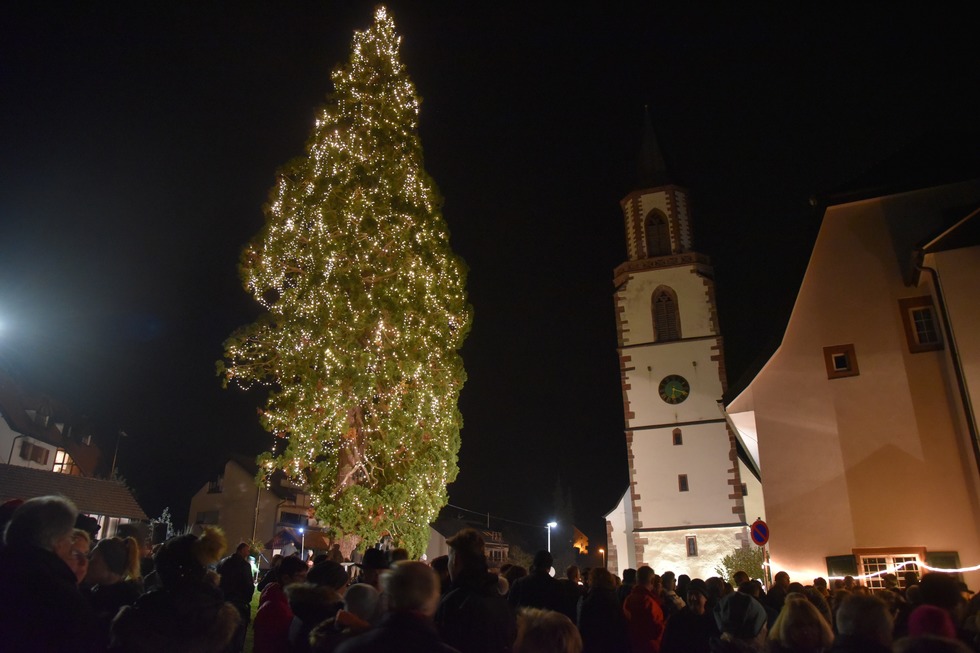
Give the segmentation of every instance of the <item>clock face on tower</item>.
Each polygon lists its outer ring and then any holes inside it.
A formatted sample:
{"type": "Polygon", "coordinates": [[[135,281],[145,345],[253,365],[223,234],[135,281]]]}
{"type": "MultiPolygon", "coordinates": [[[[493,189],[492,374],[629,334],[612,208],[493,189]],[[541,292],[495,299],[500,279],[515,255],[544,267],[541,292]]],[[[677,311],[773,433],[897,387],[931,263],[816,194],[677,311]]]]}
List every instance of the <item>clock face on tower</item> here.
{"type": "Polygon", "coordinates": [[[681,376],[677,375],[667,375],[661,382],[659,386],[659,394],[662,400],[669,404],[678,404],[682,402],[689,396],[690,390],[690,386],[687,380],[681,376]]]}

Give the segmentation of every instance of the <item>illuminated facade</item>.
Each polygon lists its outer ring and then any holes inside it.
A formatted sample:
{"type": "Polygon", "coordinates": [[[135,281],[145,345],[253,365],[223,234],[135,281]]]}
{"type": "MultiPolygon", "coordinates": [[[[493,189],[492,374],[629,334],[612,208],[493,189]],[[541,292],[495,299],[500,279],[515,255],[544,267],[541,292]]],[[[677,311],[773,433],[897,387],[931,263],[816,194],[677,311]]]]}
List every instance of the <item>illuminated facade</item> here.
{"type": "MultiPolygon", "coordinates": [[[[836,204],[827,208],[782,344],[754,380],[726,408],[739,429],[758,438],[773,568],[787,570],[793,580],[807,581],[817,576],[882,574],[903,563],[946,569],[975,567],[963,574],[969,586],[980,584],[980,478],[974,407],[980,399],[980,309],[975,289],[980,272],[980,182],[969,182],[836,204]]],[[[874,575],[863,582],[875,587],[881,581],[874,575]]]]}
{"type": "Polygon", "coordinates": [[[737,435],[720,408],[726,383],[721,335],[715,306],[713,272],[707,257],[693,251],[687,191],[669,182],[651,135],[647,142],[647,159],[652,162],[640,188],[622,200],[629,259],[615,270],[615,298],[630,484],[619,504],[607,515],[608,567],[616,573],[645,564],[660,572],[668,570],[704,578],[714,575],[720,559],[737,547],[749,545],[747,524],[761,515],[761,490],[758,479],[738,456],[737,435]]]}

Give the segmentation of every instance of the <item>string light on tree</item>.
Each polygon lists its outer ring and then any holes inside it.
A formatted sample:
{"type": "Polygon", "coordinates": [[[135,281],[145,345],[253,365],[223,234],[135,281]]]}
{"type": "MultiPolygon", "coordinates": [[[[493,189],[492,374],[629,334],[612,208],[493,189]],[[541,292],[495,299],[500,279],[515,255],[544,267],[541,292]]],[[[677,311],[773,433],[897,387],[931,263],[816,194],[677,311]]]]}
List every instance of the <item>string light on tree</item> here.
{"type": "Polygon", "coordinates": [[[267,311],[255,322],[239,329],[225,342],[225,359],[217,365],[224,380],[246,388],[258,382],[269,390],[261,424],[277,438],[272,450],[259,459],[265,477],[277,469],[309,488],[317,519],[345,534],[355,534],[373,543],[386,534],[416,554],[424,551],[428,525],[447,501],[446,485],[456,479],[461,419],[456,403],[466,375],[458,352],[469,330],[471,315],[465,292],[465,264],[451,251],[437,187],[424,170],[422,146],[417,131],[419,100],[398,56],[400,41],[389,13],[381,6],[370,29],[355,33],[350,61],[332,74],[334,91],[317,118],[304,156],[284,166],[270,195],[265,226],[243,252],[240,265],[244,286],[267,311]]]}

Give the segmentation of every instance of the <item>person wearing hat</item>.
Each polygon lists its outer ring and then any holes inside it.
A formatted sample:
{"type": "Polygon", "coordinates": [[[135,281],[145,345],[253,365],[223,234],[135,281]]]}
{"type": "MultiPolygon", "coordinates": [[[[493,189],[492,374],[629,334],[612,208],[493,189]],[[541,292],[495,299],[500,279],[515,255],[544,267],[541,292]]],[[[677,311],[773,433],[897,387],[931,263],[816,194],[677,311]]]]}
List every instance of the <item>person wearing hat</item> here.
{"type": "Polygon", "coordinates": [[[714,608],[714,617],[721,634],[720,638],[712,640],[711,649],[715,653],[766,651],[767,614],[761,603],[749,595],[741,592],[734,592],[722,598],[714,608]]]}
{"type": "Polygon", "coordinates": [[[703,579],[692,579],[688,585],[685,607],[680,610],[667,621],[661,647],[661,653],[709,653],[711,640],[721,636],[712,612],[707,609],[708,592],[703,579]]]}
{"type": "Polygon", "coordinates": [[[379,549],[373,548],[369,548],[364,552],[362,560],[354,565],[362,571],[355,582],[360,583],[367,583],[380,590],[380,576],[382,571],[389,569],[390,565],[389,561],[385,552],[379,549]]]}

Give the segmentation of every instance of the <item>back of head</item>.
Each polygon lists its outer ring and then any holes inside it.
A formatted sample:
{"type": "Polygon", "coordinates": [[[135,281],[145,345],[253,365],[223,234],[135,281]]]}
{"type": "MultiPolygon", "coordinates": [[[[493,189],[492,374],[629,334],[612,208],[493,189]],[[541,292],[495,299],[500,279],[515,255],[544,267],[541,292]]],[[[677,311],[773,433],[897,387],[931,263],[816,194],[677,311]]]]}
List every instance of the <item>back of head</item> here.
{"type": "Polygon", "coordinates": [[[932,572],[924,575],[919,582],[919,592],[923,603],[951,610],[963,601],[958,579],[945,573],[932,572]]]}
{"type": "Polygon", "coordinates": [[[891,644],[893,621],[885,603],[880,599],[872,595],[849,594],[843,599],[836,613],[836,626],[839,633],[864,641],[874,642],[884,646],[891,644]]]}
{"type": "Polygon", "coordinates": [[[392,563],[400,561],[409,559],[409,554],[406,548],[394,548],[390,553],[390,560],[392,563]]]}
{"type": "Polygon", "coordinates": [[[362,620],[369,623],[373,623],[377,616],[379,604],[379,593],[373,586],[361,583],[350,586],[344,597],[344,608],[362,620]]]}
{"type": "Polygon", "coordinates": [[[485,540],[479,532],[472,528],[464,528],[451,537],[446,540],[447,544],[453,552],[456,560],[460,562],[466,567],[485,563],[485,540]]]}
{"type": "Polygon", "coordinates": [[[636,579],[637,570],[632,568],[628,568],[623,570],[622,582],[625,584],[635,583],[636,579]]]}
{"type": "Polygon", "coordinates": [[[540,550],[534,556],[531,568],[532,573],[536,573],[540,574],[545,573],[549,573],[553,563],[553,555],[548,551],[544,550],[540,550]]]}
{"type": "Polygon", "coordinates": [[[135,579],[140,577],[140,548],[138,542],[133,537],[114,537],[99,541],[93,550],[92,555],[100,555],[109,571],[128,579],[135,579]]]}
{"type": "Polygon", "coordinates": [[[391,571],[382,576],[381,583],[389,602],[389,606],[392,610],[405,611],[419,611],[430,616],[434,614],[440,594],[440,582],[435,572],[427,564],[417,561],[399,561],[393,566],[391,571]]]}
{"type": "Polygon", "coordinates": [[[636,578],[636,582],[638,585],[645,586],[651,583],[655,574],[653,568],[643,565],[637,571],[636,578]]]}
{"type": "Polygon", "coordinates": [[[166,588],[175,588],[187,583],[195,583],[203,581],[207,575],[207,567],[220,559],[226,548],[226,541],[223,531],[216,527],[206,527],[200,537],[190,534],[174,537],[163,544],[154,557],[156,571],[160,578],[161,584],[166,588]]]}
{"type": "Polygon", "coordinates": [[[767,622],[767,615],[765,610],[759,602],[747,594],[733,592],[721,599],[714,609],[714,617],[720,631],[738,639],[751,639],[758,636],[767,622]]]}
{"type": "Polygon", "coordinates": [[[518,616],[518,632],[513,651],[517,653],[581,653],[583,645],[578,629],[567,616],[558,612],[533,608],[524,608],[518,616]]]}
{"type": "Polygon", "coordinates": [[[778,643],[785,649],[803,651],[817,651],[829,648],[833,642],[834,636],[831,627],[813,604],[802,597],[798,600],[787,600],[774,623],[769,633],[769,639],[778,643]]]}
{"type": "Polygon", "coordinates": [[[612,574],[607,569],[600,567],[592,569],[589,576],[589,584],[591,589],[614,590],[615,588],[615,582],[612,574]]]}
{"type": "Polygon", "coordinates": [[[916,607],[910,614],[908,620],[908,637],[918,637],[928,635],[950,638],[957,637],[956,627],[950,614],[947,610],[933,605],[926,604],[916,607]]]}
{"type": "Polygon", "coordinates": [[[4,534],[4,541],[7,546],[38,547],[52,552],[58,541],[71,535],[74,529],[77,516],[77,510],[72,502],[66,498],[58,496],[43,496],[26,500],[14,510],[4,534]]]}
{"type": "Polygon", "coordinates": [[[301,572],[308,567],[307,566],[306,562],[295,556],[288,556],[280,561],[278,569],[279,577],[280,579],[288,577],[292,577],[301,572]]]}
{"type": "MultiPolygon", "coordinates": [[[[329,587],[335,590],[340,590],[348,583],[349,577],[347,570],[340,564],[331,560],[325,560],[311,567],[307,575],[307,581],[315,585],[329,587]]],[[[289,558],[285,558],[282,564],[285,565],[289,558]]],[[[306,565],[302,560],[297,559],[301,564],[306,565]]]]}

